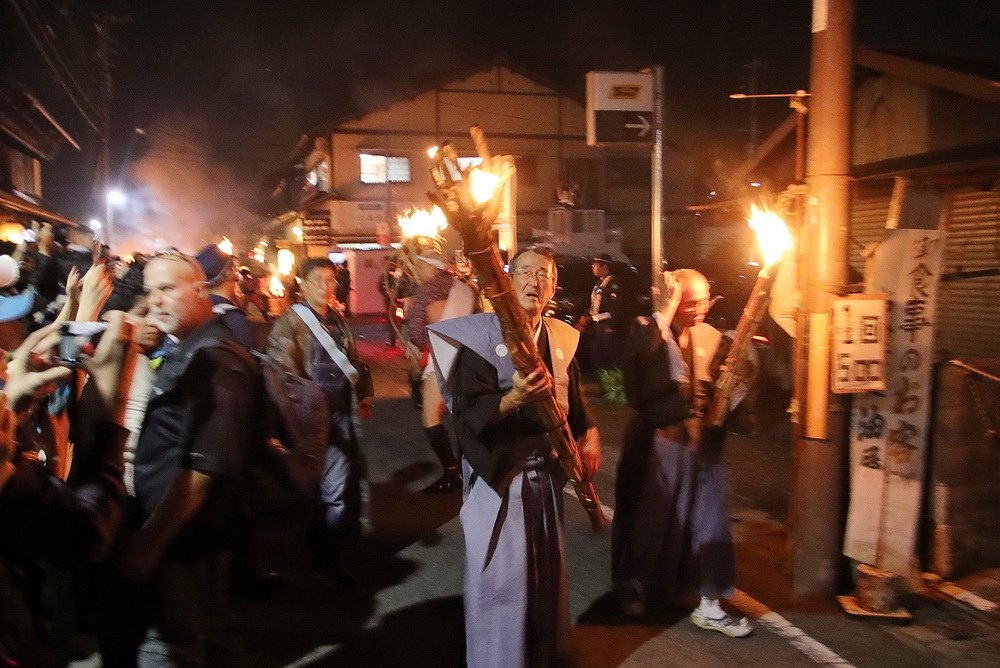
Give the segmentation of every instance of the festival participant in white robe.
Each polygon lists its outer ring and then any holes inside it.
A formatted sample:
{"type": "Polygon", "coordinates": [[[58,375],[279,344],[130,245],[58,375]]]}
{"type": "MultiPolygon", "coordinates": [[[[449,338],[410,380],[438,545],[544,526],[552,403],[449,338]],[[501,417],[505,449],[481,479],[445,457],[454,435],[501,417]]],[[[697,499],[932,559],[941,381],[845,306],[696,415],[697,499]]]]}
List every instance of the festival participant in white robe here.
{"type": "Polygon", "coordinates": [[[578,331],[559,321],[541,317],[543,309],[556,290],[556,266],[549,252],[528,250],[515,257],[511,264],[513,289],[535,335],[539,351],[552,376],[539,369],[523,377],[515,371],[495,314],[487,313],[443,321],[429,327],[434,360],[444,397],[455,418],[456,433],[462,453],[465,478],[461,520],[466,542],[465,609],[467,665],[474,668],[500,666],[546,666],[564,663],[569,657],[569,622],[562,490],[566,479],[554,457],[534,403],[554,394],[568,415],[568,423],[579,445],[587,479],[594,477],[600,465],[600,439],[580,391],[579,368],[574,357],[579,339],[578,331]]]}

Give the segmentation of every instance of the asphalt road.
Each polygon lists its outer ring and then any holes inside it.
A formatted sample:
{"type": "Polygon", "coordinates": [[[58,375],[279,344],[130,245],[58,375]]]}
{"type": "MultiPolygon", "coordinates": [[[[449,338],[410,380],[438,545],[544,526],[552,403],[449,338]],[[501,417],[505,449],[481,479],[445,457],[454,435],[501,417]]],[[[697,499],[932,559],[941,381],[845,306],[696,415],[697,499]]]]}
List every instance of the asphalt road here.
{"type": "MultiPolygon", "coordinates": [[[[959,612],[951,605],[922,598],[909,603],[916,620],[907,627],[849,619],[835,602],[792,601],[785,557],[787,492],[791,459],[787,423],[779,423],[758,436],[731,435],[725,460],[730,476],[731,521],[736,544],[739,593],[734,608],[755,618],[756,631],[749,638],[736,640],[696,628],[687,619],[688,610],[664,605],[642,620],[627,619],[619,611],[611,590],[608,535],[593,535],[585,514],[573,498],[566,496],[566,521],[573,646],[578,665],[588,668],[619,666],[872,666],[1000,666],[1000,634],[995,626],[959,612]]],[[[285,590],[268,599],[239,601],[238,608],[251,666],[462,666],[464,654],[462,603],[463,543],[458,518],[461,493],[431,494],[419,491],[439,475],[436,461],[421,432],[417,411],[410,400],[400,353],[385,346],[383,325],[356,322],[360,351],[372,367],[377,386],[373,420],[364,424],[361,440],[368,464],[371,531],[350,557],[357,584],[347,587],[311,573],[304,561],[294,565],[285,590]]],[[[604,466],[596,481],[604,503],[614,509],[613,478],[627,410],[595,398],[591,403],[603,432],[604,466]]]]}

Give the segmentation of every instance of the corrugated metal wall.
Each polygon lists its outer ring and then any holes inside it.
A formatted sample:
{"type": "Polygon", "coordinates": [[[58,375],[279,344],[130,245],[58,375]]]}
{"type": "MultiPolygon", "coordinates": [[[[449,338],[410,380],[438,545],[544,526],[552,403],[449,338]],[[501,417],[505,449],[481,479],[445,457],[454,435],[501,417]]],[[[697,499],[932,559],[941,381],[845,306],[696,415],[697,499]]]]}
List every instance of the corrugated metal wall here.
{"type": "Polygon", "coordinates": [[[863,252],[868,245],[881,239],[884,231],[891,194],[890,189],[875,194],[855,195],[852,201],[849,249],[849,262],[851,267],[863,276],[865,261],[863,252]]]}
{"type": "MultiPolygon", "coordinates": [[[[1000,348],[1000,275],[944,282],[940,286],[937,318],[937,347],[947,358],[996,357],[1000,348]]],[[[950,192],[947,200],[949,227],[946,245],[944,273],[1000,268],[1000,191],[964,188],[950,192]]],[[[856,195],[852,203],[849,261],[852,268],[863,274],[864,260],[862,252],[867,245],[880,239],[884,229],[890,198],[888,191],[871,194],[856,195]]]]}
{"type": "MultiPolygon", "coordinates": [[[[1000,275],[944,282],[940,285],[937,319],[937,348],[944,351],[949,358],[996,357],[1000,352],[1000,275]]],[[[1000,190],[983,190],[961,189],[951,193],[948,211],[949,218],[945,257],[945,273],[960,271],[964,272],[1000,268],[1000,190]]]]}

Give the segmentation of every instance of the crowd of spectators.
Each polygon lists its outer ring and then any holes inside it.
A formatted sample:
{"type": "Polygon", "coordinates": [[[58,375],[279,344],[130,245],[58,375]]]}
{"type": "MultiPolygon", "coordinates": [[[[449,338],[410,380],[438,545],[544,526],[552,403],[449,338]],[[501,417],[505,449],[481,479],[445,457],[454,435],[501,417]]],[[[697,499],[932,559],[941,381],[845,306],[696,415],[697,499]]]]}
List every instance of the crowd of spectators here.
{"type": "MultiPolygon", "coordinates": [[[[56,666],[69,664],[84,637],[97,644],[103,665],[241,665],[240,638],[232,622],[231,585],[262,574],[254,569],[253,467],[270,466],[286,450],[279,438],[264,439],[263,418],[269,405],[264,356],[253,352],[264,344],[242,310],[249,302],[268,316],[267,302],[247,289],[254,277],[214,244],[191,256],[172,249],[121,260],[107,247],[46,223],[27,229],[23,242],[0,248],[0,654],[0,666],[56,666]]],[[[365,379],[368,370],[356,359],[346,325],[334,344],[316,345],[305,371],[277,366],[279,385],[296,372],[300,383],[314,383],[319,400],[337,408],[336,427],[350,426],[352,410],[365,410],[371,389],[355,388],[357,373],[349,373],[326,400],[327,371],[345,374],[322,356],[345,351],[365,379]],[[341,396],[354,390],[361,402],[341,396]]],[[[340,540],[341,526],[358,524],[356,502],[343,510],[345,479],[356,482],[361,464],[332,462],[328,456],[311,471],[315,499],[299,494],[299,519],[340,540]],[[350,476],[332,473],[349,466],[350,476]]],[[[333,265],[318,268],[330,277],[306,311],[321,308],[336,286],[333,265]]],[[[298,338],[307,343],[312,335],[307,328],[298,338]]],[[[329,549],[317,549],[317,558],[331,555],[329,549]]],[[[329,329],[336,313],[321,325],[329,329]]],[[[340,561],[331,567],[344,575],[340,561]]]]}

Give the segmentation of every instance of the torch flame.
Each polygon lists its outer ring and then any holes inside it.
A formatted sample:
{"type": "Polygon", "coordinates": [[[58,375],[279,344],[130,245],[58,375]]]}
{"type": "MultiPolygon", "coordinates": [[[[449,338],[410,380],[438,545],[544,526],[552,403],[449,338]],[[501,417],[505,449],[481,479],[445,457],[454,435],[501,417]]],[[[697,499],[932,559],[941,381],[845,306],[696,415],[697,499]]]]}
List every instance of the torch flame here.
{"type": "Polygon", "coordinates": [[[432,237],[437,236],[440,231],[447,227],[447,220],[442,210],[435,205],[432,210],[420,209],[408,209],[396,218],[400,227],[402,236],[406,238],[417,236],[425,236],[432,237]]]}
{"type": "Polygon", "coordinates": [[[482,204],[492,199],[495,191],[501,179],[499,176],[478,168],[474,168],[469,172],[470,186],[471,193],[477,204],[482,204]]]}
{"type": "Polygon", "coordinates": [[[284,297],[285,291],[282,282],[277,274],[272,274],[269,281],[268,288],[271,295],[275,297],[284,297]]]}
{"type": "Polygon", "coordinates": [[[224,236],[221,241],[217,245],[219,250],[228,255],[234,255],[234,249],[233,242],[229,238],[224,236]]]}
{"type": "Polygon", "coordinates": [[[780,260],[783,254],[792,247],[792,237],[784,221],[777,214],[752,206],[751,215],[748,221],[750,228],[754,230],[763,258],[765,267],[770,267],[780,260]]]}
{"type": "Polygon", "coordinates": [[[436,158],[439,150],[439,147],[435,145],[430,147],[427,151],[427,155],[432,160],[436,158]]]}
{"type": "Polygon", "coordinates": [[[283,248],[278,250],[277,255],[278,273],[283,276],[291,273],[295,264],[295,255],[291,250],[283,248]]]}

